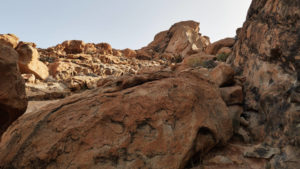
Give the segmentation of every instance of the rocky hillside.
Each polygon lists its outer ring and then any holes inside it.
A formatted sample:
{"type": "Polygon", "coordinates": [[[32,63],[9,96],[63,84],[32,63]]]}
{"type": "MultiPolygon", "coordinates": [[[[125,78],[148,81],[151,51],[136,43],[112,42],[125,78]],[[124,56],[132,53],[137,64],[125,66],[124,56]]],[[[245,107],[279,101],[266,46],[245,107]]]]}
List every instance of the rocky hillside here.
{"type": "Polygon", "coordinates": [[[21,41],[13,34],[0,35],[0,72],[2,76],[0,83],[0,169],[35,168],[70,168],[137,169],[141,168],[164,169],[295,169],[300,167],[300,88],[299,84],[300,60],[300,0],[253,0],[242,28],[237,29],[236,38],[225,38],[211,44],[208,37],[200,34],[199,22],[185,21],[174,24],[170,29],[157,34],[149,45],[138,50],[126,49],[122,50],[114,49],[107,43],[85,43],[79,40],[70,40],[46,49],[37,49],[34,43],[21,41]]]}

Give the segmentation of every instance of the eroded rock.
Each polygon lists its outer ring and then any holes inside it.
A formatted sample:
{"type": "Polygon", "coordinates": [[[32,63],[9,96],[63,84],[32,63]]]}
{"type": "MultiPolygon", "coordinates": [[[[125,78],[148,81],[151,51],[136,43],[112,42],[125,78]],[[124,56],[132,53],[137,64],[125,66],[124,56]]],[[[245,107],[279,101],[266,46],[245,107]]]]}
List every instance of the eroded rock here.
{"type": "Polygon", "coordinates": [[[36,48],[35,49],[35,44],[29,43],[20,42],[16,50],[19,54],[19,62],[20,72],[22,73],[33,74],[38,78],[44,80],[49,76],[48,68],[47,67],[44,63],[39,60],[39,54],[36,48]]]}
{"type": "Polygon", "coordinates": [[[225,47],[233,47],[233,46],[235,43],[235,39],[233,38],[226,38],[221,40],[220,40],[211,44],[207,47],[205,51],[207,54],[216,55],[220,49],[224,48],[225,47]]]}
{"type": "Polygon", "coordinates": [[[234,82],[234,77],[235,73],[231,66],[227,64],[221,63],[213,69],[210,73],[210,77],[216,84],[216,85],[220,87],[225,86],[229,86],[233,84],[234,82]]]}
{"type": "Polygon", "coordinates": [[[36,112],[26,114],[17,120],[3,136],[3,140],[0,144],[0,168],[54,168],[58,166],[64,168],[68,167],[75,168],[122,168],[126,169],[143,168],[159,168],[181,169],[189,166],[198,158],[217,144],[224,144],[232,135],[232,123],[226,106],[219,94],[218,89],[211,83],[209,78],[199,70],[194,69],[177,73],[165,71],[135,76],[125,76],[116,80],[105,83],[101,88],[75,95],[45,107],[36,112]]]}
{"type": "Polygon", "coordinates": [[[7,45],[13,48],[16,48],[18,44],[19,40],[19,39],[16,35],[12,34],[0,34],[0,44],[3,45],[7,45]]]}
{"type": "Polygon", "coordinates": [[[168,31],[164,31],[157,34],[152,42],[147,46],[139,50],[144,52],[144,55],[148,55],[154,58],[159,55],[165,53],[169,53],[175,56],[183,58],[186,56],[197,53],[202,52],[207,45],[210,44],[208,37],[202,37],[199,33],[200,28],[199,27],[199,23],[194,21],[182,21],[184,22],[179,22],[173,25],[168,31]]]}
{"type": "Polygon", "coordinates": [[[0,141],[2,133],[6,130],[9,125],[25,112],[27,105],[27,101],[25,91],[25,84],[23,80],[19,71],[18,64],[18,53],[10,46],[0,44],[0,72],[1,76],[0,81],[0,141]]]}

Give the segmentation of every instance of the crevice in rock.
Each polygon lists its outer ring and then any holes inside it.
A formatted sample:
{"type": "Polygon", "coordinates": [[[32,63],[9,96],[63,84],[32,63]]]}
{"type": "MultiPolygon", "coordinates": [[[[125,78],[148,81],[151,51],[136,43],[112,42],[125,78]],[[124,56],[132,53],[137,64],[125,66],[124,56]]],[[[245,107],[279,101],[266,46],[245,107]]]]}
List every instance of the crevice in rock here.
{"type": "Polygon", "coordinates": [[[194,167],[198,166],[202,164],[202,160],[203,156],[206,153],[216,145],[217,141],[213,133],[209,128],[205,127],[201,127],[198,131],[197,135],[194,141],[193,145],[184,158],[179,168],[186,169],[190,169],[194,167]]]}

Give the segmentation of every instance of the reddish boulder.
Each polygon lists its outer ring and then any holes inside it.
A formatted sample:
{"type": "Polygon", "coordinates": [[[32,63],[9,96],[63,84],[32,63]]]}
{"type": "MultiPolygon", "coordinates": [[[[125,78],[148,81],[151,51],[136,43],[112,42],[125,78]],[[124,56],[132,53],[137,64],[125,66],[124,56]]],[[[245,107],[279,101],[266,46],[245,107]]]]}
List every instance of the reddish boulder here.
{"type": "Polygon", "coordinates": [[[0,44],[5,45],[7,45],[11,47],[16,48],[18,44],[19,40],[19,38],[13,34],[0,34],[0,44]]]}
{"type": "Polygon", "coordinates": [[[45,80],[49,75],[48,68],[44,63],[39,60],[40,55],[35,47],[35,44],[31,43],[20,42],[16,50],[19,54],[19,63],[20,71],[21,73],[30,74],[34,74],[37,78],[45,80]]]}
{"type": "Polygon", "coordinates": [[[97,52],[97,49],[93,43],[87,43],[86,45],[85,43],[84,49],[84,53],[89,54],[93,54],[97,52]]]}
{"type": "Polygon", "coordinates": [[[121,51],[125,57],[130,58],[136,58],[137,54],[136,51],[132,50],[128,48],[125,49],[121,51]]]}
{"type": "Polygon", "coordinates": [[[85,43],[83,41],[79,40],[67,40],[69,41],[64,41],[61,46],[62,46],[62,47],[67,54],[70,54],[83,53],[85,48],[85,43]]]}
{"type": "Polygon", "coordinates": [[[216,55],[221,48],[226,47],[233,47],[233,46],[235,43],[235,39],[233,38],[227,38],[220,40],[211,44],[207,47],[205,51],[207,54],[216,55]]]}
{"type": "Polygon", "coordinates": [[[234,80],[234,77],[235,73],[231,66],[227,64],[221,63],[210,72],[210,78],[215,82],[218,87],[219,85],[219,87],[233,84],[234,80]]]}
{"type": "Polygon", "coordinates": [[[6,130],[9,125],[25,112],[27,105],[27,101],[25,91],[25,85],[18,68],[18,54],[12,47],[0,44],[0,72],[1,76],[0,81],[0,139],[2,134],[6,130]]]}
{"type": "Polygon", "coordinates": [[[0,168],[58,168],[102,168],[111,169],[115,168],[134,169],[142,168],[165,169],[183,169],[191,166],[208,151],[216,145],[225,144],[232,134],[232,124],[227,108],[220,95],[217,88],[211,83],[209,78],[199,70],[190,70],[178,73],[165,71],[135,76],[126,76],[110,82],[105,83],[103,87],[70,97],[42,108],[36,112],[32,112],[23,116],[16,121],[3,136],[3,140],[0,144],[0,168]]]}
{"type": "Polygon", "coordinates": [[[99,43],[94,46],[99,50],[97,51],[101,54],[106,54],[104,55],[110,54],[114,53],[113,52],[111,45],[107,43],[99,43]]]}
{"type": "Polygon", "coordinates": [[[221,54],[230,55],[232,53],[232,49],[228,47],[221,47],[223,48],[219,49],[216,55],[221,54]]]}
{"type": "Polygon", "coordinates": [[[175,24],[171,26],[171,27],[168,31],[164,31],[157,34],[154,39],[149,45],[145,47],[138,51],[143,51],[148,54],[143,54],[149,58],[153,57],[158,53],[160,54],[165,53],[174,55],[182,58],[189,55],[197,53],[203,51],[206,46],[210,43],[208,37],[202,37],[198,30],[200,30],[198,22],[190,21],[183,21],[175,24]]]}

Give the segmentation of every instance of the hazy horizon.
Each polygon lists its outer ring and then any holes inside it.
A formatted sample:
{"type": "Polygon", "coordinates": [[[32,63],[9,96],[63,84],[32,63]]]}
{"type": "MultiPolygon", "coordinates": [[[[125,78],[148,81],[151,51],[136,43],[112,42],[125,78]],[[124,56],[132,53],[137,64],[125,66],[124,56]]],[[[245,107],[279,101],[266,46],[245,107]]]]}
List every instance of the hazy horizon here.
{"type": "Polygon", "coordinates": [[[36,43],[38,47],[45,48],[53,46],[66,40],[71,40],[75,39],[95,43],[106,42],[111,44],[113,48],[120,49],[128,48],[137,49],[145,46],[152,41],[154,37],[157,33],[168,29],[175,23],[180,21],[191,20],[200,22],[200,34],[209,36],[212,42],[227,37],[231,37],[235,36],[235,30],[242,25],[246,18],[247,11],[251,2],[250,0],[234,0],[222,1],[212,0],[208,1],[200,0],[185,0],[187,1],[174,0],[171,2],[166,0],[158,1],[159,0],[145,1],[131,0],[123,1],[111,0],[113,1],[93,0],[82,1],[78,0],[53,0],[49,2],[36,0],[20,1],[13,0],[2,2],[0,9],[1,23],[0,34],[12,33],[19,37],[21,41],[32,42],[36,43]]]}

